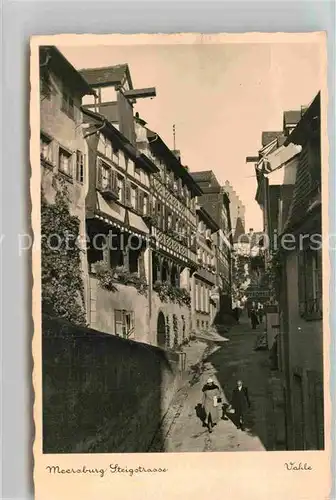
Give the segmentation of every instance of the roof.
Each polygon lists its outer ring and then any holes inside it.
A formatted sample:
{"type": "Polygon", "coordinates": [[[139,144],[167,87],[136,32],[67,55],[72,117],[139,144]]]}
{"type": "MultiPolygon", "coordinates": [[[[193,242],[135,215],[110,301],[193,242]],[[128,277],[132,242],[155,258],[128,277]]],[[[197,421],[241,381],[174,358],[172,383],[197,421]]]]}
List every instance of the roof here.
{"type": "Polygon", "coordinates": [[[217,223],[209,213],[203,206],[199,206],[201,207],[197,208],[197,212],[202,220],[210,227],[213,232],[217,231],[220,229],[218,224],[217,223]]]}
{"type": "Polygon", "coordinates": [[[55,46],[41,46],[39,51],[40,61],[40,68],[48,68],[67,82],[67,85],[81,96],[91,94],[95,95],[94,91],[83,77],[55,46]]]}
{"type": "Polygon", "coordinates": [[[283,132],[281,131],[263,131],[262,134],[262,138],[261,143],[262,141],[262,147],[264,147],[276,139],[280,139],[283,135],[283,132]]]}
{"type": "Polygon", "coordinates": [[[205,171],[193,172],[190,174],[193,178],[195,182],[199,183],[203,182],[207,182],[212,184],[212,186],[220,187],[220,185],[213,171],[211,170],[207,170],[209,171],[205,171]]]}
{"type": "Polygon", "coordinates": [[[299,163],[297,169],[292,202],[288,210],[288,217],[283,231],[302,225],[305,218],[312,216],[307,211],[321,184],[320,141],[315,139],[320,139],[319,123],[320,117],[320,93],[318,93],[314,100],[305,113],[297,126],[288,138],[288,143],[293,142],[297,144],[302,144],[303,148],[299,158],[299,163]],[[316,150],[316,155],[309,154],[310,146],[316,150]]]}
{"type": "Polygon", "coordinates": [[[285,111],[283,115],[284,128],[285,127],[287,127],[289,125],[296,125],[301,119],[302,115],[302,111],[301,109],[299,110],[295,110],[285,111]]]}
{"type": "Polygon", "coordinates": [[[106,86],[110,84],[120,84],[126,75],[129,82],[131,88],[133,88],[128,65],[127,63],[106,67],[81,69],[80,71],[81,75],[85,78],[88,83],[93,86],[106,86]]]}

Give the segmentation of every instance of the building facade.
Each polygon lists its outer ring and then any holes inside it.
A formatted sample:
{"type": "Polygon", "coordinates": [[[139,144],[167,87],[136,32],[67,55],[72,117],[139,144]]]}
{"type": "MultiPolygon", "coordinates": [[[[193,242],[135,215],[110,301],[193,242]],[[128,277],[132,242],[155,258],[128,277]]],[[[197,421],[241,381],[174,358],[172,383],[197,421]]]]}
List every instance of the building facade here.
{"type": "MultiPolygon", "coordinates": [[[[277,248],[271,245],[270,258],[267,264],[276,278],[274,282],[278,316],[278,330],[273,343],[275,379],[278,387],[275,405],[280,413],[277,423],[278,442],[288,449],[295,450],[324,449],[323,356],[322,293],[322,252],[321,195],[320,94],[318,94],[309,107],[299,113],[300,117],[295,125],[283,130],[283,143],[260,159],[260,166],[265,159],[268,167],[257,171],[259,197],[263,210],[269,236],[275,226],[278,233],[277,248]]],[[[285,117],[284,123],[290,124],[298,114],[292,118],[285,117]]]]}
{"type": "Polygon", "coordinates": [[[193,172],[192,175],[194,179],[201,189],[203,193],[199,198],[199,203],[208,213],[216,223],[219,228],[214,238],[217,256],[217,285],[219,289],[220,299],[220,306],[216,321],[221,322],[221,318],[223,314],[231,313],[232,308],[231,289],[232,263],[232,235],[230,211],[230,200],[225,190],[220,184],[212,171],[193,172]]]}
{"type": "MultiPolygon", "coordinates": [[[[84,95],[94,95],[93,91],[80,74],[64,57],[54,46],[43,46],[40,50],[40,129],[41,190],[42,202],[54,205],[57,193],[64,190],[67,194],[67,202],[71,215],[77,217],[79,221],[79,235],[80,241],[85,241],[86,232],[85,217],[85,199],[88,186],[88,179],[86,175],[88,161],[87,146],[83,133],[83,114],[81,110],[81,102],[84,95]]],[[[84,296],[74,297],[84,309],[88,294],[87,283],[88,270],[85,249],[81,253],[81,265],[83,274],[84,296]]]]}
{"type": "Polygon", "coordinates": [[[128,65],[120,65],[115,67],[82,70],[82,74],[90,83],[96,94],[95,99],[87,98],[83,107],[86,118],[86,135],[89,152],[89,187],[86,199],[86,223],[90,242],[113,240],[114,247],[98,249],[92,244],[88,251],[90,294],[88,305],[90,326],[107,333],[115,334],[167,348],[176,348],[187,339],[191,330],[191,275],[197,268],[196,239],[196,197],[201,191],[181,162],[177,153],[170,150],[160,136],[146,127],[146,123],[134,112],[133,107],[137,99],[155,96],[155,89],[134,90],[128,65]]]}
{"type": "Polygon", "coordinates": [[[217,234],[219,231],[219,227],[202,206],[197,205],[197,229],[196,240],[198,269],[192,275],[192,329],[197,332],[210,327],[214,320],[219,309],[219,297],[215,298],[218,287],[217,282],[218,263],[217,258],[217,234]]]}

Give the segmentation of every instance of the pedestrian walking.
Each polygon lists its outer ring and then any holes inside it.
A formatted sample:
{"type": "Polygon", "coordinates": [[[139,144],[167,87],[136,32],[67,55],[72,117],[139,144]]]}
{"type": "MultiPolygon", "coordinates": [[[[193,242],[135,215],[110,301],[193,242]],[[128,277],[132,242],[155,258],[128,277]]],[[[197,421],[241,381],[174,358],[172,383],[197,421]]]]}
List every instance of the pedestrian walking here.
{"type": "Polygon", "coordinates": [[[257,313],[255,309],[252,309],[250,315],[252,329],[256,329],[256,327],[259,323],[257,313]]]}
{"type": "Polygon", "coordinates": [[[214,383],[213,379],[209,378],[205,384],[202,389],[203,394],[202,405],[204,409],[204,414],[205,418],[204,422],[208,429],[211,434],[214,425],[216,425],[219,419],[219,414],[221,407],[220,402],[221,404],[220,390],[218,386],[214,383]]]}
{"type": "Polygon", "coordinates": [[[237,383],[237,387],[233,391],[231,401],[231,405],[234,409],[237,423],[237,427],[244,431],[245,425],[245,416],[247,412],[248,408],[250,408],[250,401],[247,387],[244,386],[242,381],[238,379],[237,383]]]}
{"type": "Polygon", "coordinates": [[[262,324],[263,320],[264,313],[263,306],[260,302],[258,305],[258,319],[260,324],[262,324]]]}

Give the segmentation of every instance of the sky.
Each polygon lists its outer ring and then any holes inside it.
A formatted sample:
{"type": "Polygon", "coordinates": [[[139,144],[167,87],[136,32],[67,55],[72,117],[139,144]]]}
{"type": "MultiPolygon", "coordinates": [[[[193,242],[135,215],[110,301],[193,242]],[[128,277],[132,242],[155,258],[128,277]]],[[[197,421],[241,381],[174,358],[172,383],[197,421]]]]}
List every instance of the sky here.
{"type": "Polygon", "coordinates": [[[129,65],[134,88],[156,87],[156,98],[138,100],[135,108],[151,129],[156,131],[169,146],[173,149],[173,123],[176,128],[176,148],[180,150],[182,163],[188,166],[190,171],[212,170],[223,185],[228,179],[246,208],[245,227],[257,231],[263,229],[261,211],[255,200],[256,186],[253,163],[246,163],[246,156],[255,156],[261,145],[261,131],[282,129],[283,111],[293,109],[309,104],[320,89],[320,62],[318,44],[310,43],[244,43],[156,45],[132,45],[58,46],[62,53],[77,69],[107,66],[125,63],[129,65]]]}

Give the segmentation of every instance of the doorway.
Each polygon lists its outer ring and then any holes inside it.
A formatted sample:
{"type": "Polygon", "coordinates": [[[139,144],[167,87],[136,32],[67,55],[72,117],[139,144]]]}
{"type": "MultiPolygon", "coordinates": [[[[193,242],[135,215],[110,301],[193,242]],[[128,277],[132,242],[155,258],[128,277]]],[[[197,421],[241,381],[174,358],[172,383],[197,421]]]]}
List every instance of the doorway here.
{"type": "Polygon", "coordinates": [[[166,328],[164,315],[161,310],[158,315],[157,324],[157,344],[158,346],[163,348],[165,347],[166,333],[166,328]]]}

